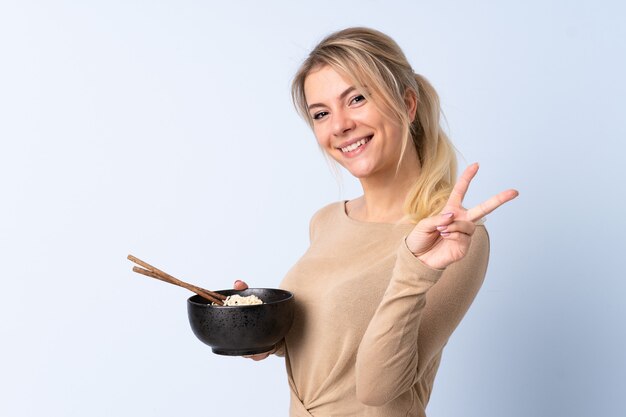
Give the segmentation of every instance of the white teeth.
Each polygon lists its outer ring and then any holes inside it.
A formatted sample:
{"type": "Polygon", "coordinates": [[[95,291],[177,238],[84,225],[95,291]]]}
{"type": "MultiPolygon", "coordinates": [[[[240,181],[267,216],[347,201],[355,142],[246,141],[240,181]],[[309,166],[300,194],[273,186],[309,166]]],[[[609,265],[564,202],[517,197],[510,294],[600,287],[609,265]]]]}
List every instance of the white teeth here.
{"type": "Polygon", "coordinates": [[[369,138],[365,138],[345,147],[341,148],[341,151],[345,153],[345,152],[349,152],[354,150],[363,145],[369,141],[369,138]]]}

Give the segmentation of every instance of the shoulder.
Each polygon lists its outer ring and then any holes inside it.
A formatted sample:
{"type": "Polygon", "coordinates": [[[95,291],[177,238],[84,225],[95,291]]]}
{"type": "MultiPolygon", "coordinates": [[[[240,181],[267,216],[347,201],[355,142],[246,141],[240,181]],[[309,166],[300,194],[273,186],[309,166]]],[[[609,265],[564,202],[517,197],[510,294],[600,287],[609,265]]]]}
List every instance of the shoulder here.
{"type": "Polygon", "coordinates": [[[316,211],[311,218],[310,223],[310,237],[312,241],[317,230],[324,227],[330,223],[337,220],[343,209],[344,201],[338,201],[326,205],[316,211]]]}

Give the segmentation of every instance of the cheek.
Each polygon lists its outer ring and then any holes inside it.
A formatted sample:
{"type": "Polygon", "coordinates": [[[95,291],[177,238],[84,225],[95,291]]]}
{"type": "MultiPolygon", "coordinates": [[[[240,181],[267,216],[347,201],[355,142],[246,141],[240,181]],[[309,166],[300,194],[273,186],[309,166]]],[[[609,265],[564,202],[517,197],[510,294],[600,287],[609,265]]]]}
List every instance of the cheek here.
{"type": "Polygon", "coordinates": [[[322,147],[324,148],[328,146],[329,142],[328,135],[325,133],[323,128],[315,127],[313,130],[314,135],[318,144],[322,147]]]}

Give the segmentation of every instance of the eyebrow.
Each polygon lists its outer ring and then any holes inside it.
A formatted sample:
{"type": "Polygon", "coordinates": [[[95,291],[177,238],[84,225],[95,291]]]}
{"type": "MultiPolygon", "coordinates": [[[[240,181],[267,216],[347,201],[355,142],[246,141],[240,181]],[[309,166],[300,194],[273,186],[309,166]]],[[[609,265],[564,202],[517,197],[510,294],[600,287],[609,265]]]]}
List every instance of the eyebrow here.
{"type": "MultiPolygon", "coordinates": [[[[356,89],[354,86],[350,86],[339,95],[339,100],[343,100],[346,96],[356,89]]],[[[308,110],[311,110],[312,108],[319,107],[325,107],[325,105],[321,103],[314,103],[309,105],[308,106],[308,110]]]]}

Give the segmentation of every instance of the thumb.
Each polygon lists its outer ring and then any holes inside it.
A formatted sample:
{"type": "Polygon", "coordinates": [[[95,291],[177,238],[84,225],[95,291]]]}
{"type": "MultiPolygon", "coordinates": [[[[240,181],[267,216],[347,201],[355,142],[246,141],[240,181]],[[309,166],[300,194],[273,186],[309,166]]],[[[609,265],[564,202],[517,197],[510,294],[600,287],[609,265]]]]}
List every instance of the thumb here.
{"type": "Polygon", "coordinates": [[[415,229],[421,232],[431,233],[437,231],[437,227],[442,226],[446,226],[454,222],[455,213],[450,211],[445,213],[425,218],[418,222],[415,229]]]}
{"type": "Polygon", "coordinates": [[[241,280],[236,280],[233,285],[233,288],[236,290],[244,290],[248,288],[248,284],[241,280]]]}

